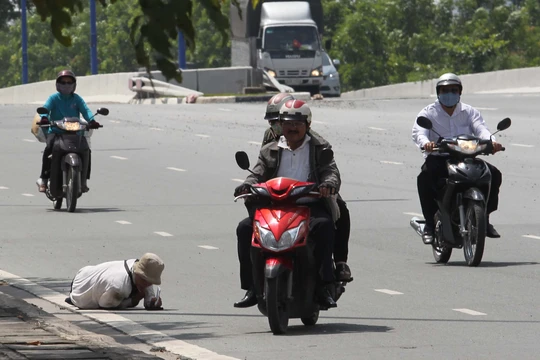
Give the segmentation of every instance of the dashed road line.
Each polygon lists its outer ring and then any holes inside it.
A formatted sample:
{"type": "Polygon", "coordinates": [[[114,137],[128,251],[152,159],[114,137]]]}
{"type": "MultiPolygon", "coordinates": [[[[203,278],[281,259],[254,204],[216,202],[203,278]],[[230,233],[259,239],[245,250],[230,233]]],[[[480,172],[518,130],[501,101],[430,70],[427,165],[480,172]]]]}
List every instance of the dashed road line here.
{"type": "Polygon", "coordinates": [[[165,237],[169,237],[173,236],[173,235],[166,232],[157,231],[153,233],[155,233],[155,234],[165,237]]]}
{"type": "Polygon", "coordinates": [[[499,109],[497,108],[481,107],[476,107],[477,110],[495,111],[499,109]]]}
{"type": "Polygon", "coordinates": [[[206,245],[199,245],[198,247],[206,249],[213,250],[219,249],[220,248],[212,246],[206,245]]]}
{"type": "Polygon", "coordinates": [[[397,165],[401,165],[403,164],[402,162],[386,161],[381,160],[380,163],[387,164],[397,165]]]}
{"type": "Polygon", "coordinates": [[[211,136],[204,134],[196,134],[194,135],[202,138],[208,138],[211,136]]]}
{"type": "Polygon", "coordinates": [[[109,120],[109,122],[114,123],[120,123],[120,121],[114,120],[109,120]]]}
{"type": "Polygon", "coordinates": [[[250,141],[247,143],[257,145],[261,145],[261,142],[259,141],[250,141]]]}
{"type": "Polygon", "coordinates": [[[167,167],[167,169],[180,172],[186,172],[187,170],[179,168],[171,167],[167,167]]]}
{"type": "Polygon", "coordinates": [[[522,235],[522,237],[534,239],[540,239],[540,236],[532,235],[522,235]]]}
{"type": "Polygon", "coordinates": [[[414,212],[405,212],[402,214],[414,216],[423,217],[423,214],[418,213],[414,212]]]}
{"type": "Polygon", "coordinates": [[[10,188],[4,186],[0,186],[0,190],[6,190],[10,188]]]}
{"type": "Polygon", "coordinates": [[[109,156],[112,158],[120,160],[127,160],[127,158],[119,156],[109,156]]]}
{"type": "Polygon", "coordinates": [[[132,224],[131,222],[122,220],[119,220],[114,222],[124,225],[132,224]]]}
{"type": "Polygon", "coordinates": [[[382,131],[386,131],[387,130],[383,128],[373,127],[367,127],[372,130],[382,131]]]}
{"type": "Polygon", "coordinates": [[[511,144],[510,145],[518,147],[523,147],[530,148],[534,147],[534,145],[524,144],[513,143],[511,144]]]}
{"type": "Polygon", "coordinates": [[[232,109],[222,108],[218,108],[218,110],[223,111],[229,112],[233,110],[232,109]]]}
{"type": "Polygon", "coordinates": [[[312,121],[313,123],[320,124],[328,124],[326,122],[320,121],[312,121]]]}
{"type": "Polygon", "coordinates": [[[24,193],[20,195],[28,197],[32,197],[35,195],[27,193],[24,193]]]}
{"type": "Polygon", "coordinates": [[[246,180],[242,179],[240,179],[234,178],[230,180],[237,182],[242,182],[242,183],[246,180]]]}
{"type": "Polygon", "coordinates": [[[163,129],[155,127],[151,127],[150,129],[149,127],[149,130],[160,131],[165,131],[163,129]]]}
{"type": "Polygon", "coordinates": [[[90,319],[109,326],[143,342],[151,345],[158,349],[163,348],[168,351],[183,358],[222,360],[240,360],[240,359],[216,353],[212,351],[169,336],[162,332],[150,329],[138,323],[128,319],[118,314],[100,310],[80,310],[75,307],[65,303],[66,295],[55,291],[51,288],[47,288],[13,274],[0,270],[0,278],[6,280],[12,285],[18,288],[26,291],[40,298],[67,309],[72,312],[77,313],[90,319]]]}
{"type": "Polygon", "coordinates": [[[27,142],[31,142],[32,143],[36,142],[36,140],[30,139],[23,139],[23,141],[27,142]]]}
{"type": "Polygon", "coordinates": [[[390,295],[403,295],[403,293],[401,292],[391,290],[387,289],[374,289],[375,291],[383,293],[390,295]]]}
{"type": "Polygon", "coordinates": [[[452,310],[470,315],[475,316],[484,316],[488,314],[480,312],[474,310],[463,308],[459,309],[452,309],[452,310]]]}

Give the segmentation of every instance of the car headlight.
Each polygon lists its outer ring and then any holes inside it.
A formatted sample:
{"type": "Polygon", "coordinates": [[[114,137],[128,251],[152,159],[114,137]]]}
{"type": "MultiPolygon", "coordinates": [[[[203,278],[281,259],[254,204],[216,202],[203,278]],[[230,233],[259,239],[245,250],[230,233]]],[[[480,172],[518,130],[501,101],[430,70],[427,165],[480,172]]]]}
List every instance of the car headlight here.
{"type": "Polygon", "coordinates": [[[328,76],[331,78],[337,77],[338,75],[338,73],[336,72],[332,73],[331,72],[328,76]]]}
{"type": "Polygon", "coordinates": [[[313,69],[311,72],[311,76],[316,77],[322,76],[322,67],[318,67],[320,68],[313,69]]]}
{"type": "Polygon", "coordinates": [[[262,246],[267,249],[274,251],[282,251],[291,248],[295,244],[298,239],[304,235],[306,228],[304,220],[301,222],[299,226],[288,230],[284,232],[281,236],[279,241],[276,241],[273,232],[261,226],[257,220],[255,223],[256,228],[255,230],[258,237],[262,246]]]}

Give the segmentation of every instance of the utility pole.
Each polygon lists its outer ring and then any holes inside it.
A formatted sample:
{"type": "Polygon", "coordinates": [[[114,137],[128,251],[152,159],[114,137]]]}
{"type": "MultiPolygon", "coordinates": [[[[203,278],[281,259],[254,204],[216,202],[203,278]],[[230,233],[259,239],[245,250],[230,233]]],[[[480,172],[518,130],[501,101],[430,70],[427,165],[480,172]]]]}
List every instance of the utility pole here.
{"type": "Polygon", "coordinates": [[[27,36],[27,11],[26,0],[21,0],[21,18],[22,24],[21,28],[22,32],[22,84],[28,84],[28,64],[27,45],[28,41],[27,36]]]}
{"type": "Polygon", "coordinates": [[[98,72],[97,48],[97,40],[96,17],[96,0],[90,0],[90,15],[91,37],[91,42],[90,46],[91,54],[91,71],[92,75],[96,75],[98,72]]]}

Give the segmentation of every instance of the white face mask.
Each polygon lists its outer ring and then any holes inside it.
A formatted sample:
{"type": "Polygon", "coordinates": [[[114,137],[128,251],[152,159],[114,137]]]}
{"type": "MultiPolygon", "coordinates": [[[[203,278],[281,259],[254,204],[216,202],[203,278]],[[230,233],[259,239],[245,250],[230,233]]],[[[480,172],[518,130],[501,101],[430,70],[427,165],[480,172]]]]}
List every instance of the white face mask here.
{"type": "Polygon", "coordinates": [[[439,94],[438,98],[441,103],[442,104],[447,107],[452,107],[456,105],[460,100],[460,94],[458,93],[442,93],[440,94],[439,94]]]}

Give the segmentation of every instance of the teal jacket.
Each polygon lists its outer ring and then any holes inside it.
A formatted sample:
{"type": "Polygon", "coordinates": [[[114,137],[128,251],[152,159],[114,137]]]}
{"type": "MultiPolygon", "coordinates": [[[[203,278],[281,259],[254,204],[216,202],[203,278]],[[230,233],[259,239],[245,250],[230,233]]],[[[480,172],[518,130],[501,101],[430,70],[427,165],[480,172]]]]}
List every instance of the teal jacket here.
{"type": "MultiPolygon", "coordinates": [[[[61,120],[66,117],[75,117],[79,118],[81,114],[86,121],[94,121],[93,114],[83,99],[77,94],[63,95],[58,92],[49,97],[43,106],[49,111],[48,117],[50,121],[56,121],[61,120]]],[[[64,130],[54,127],[48,127],[48,133],[52,133],[61,134],[66,132],[64,130]]]]}

